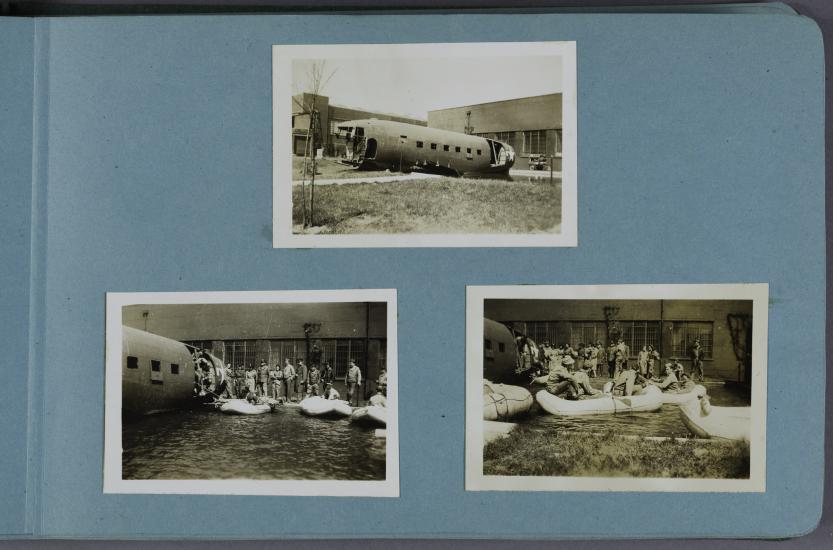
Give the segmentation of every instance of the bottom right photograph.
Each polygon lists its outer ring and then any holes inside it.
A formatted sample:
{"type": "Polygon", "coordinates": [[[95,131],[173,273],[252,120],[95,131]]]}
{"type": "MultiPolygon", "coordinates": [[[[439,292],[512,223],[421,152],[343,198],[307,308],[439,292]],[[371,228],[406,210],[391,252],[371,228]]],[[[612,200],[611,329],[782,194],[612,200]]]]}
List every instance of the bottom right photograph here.
{"type": "Polygon", "coordinates": [[[710,284],[706,285],[474,286],[467,288],[466,413],[466,488],[470,490],[536,490],[746,492],[765,491],[767,326],[768,284],[710,284]]]}

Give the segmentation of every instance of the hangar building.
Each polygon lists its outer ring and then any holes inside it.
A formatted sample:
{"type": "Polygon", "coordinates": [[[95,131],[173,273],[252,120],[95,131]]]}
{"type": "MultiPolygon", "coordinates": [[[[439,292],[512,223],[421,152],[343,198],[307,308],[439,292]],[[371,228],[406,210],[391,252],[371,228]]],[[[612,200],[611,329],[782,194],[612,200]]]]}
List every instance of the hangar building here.
{"type": "Polygon", "coordinates": [[[387,341],[387,304],[383,302],[331,302],[323,303],[201,304],[164,304],[127,306],[123,308],[123,324],[205,349],[235,368],[258,366],[263,359],[270,365],[282,365],[287,357],[294,366],[300,358],[310,365],[311,351],[315,345],[321,352],[321,362],[329,361],[341,382],[335,386],[345,396],[343,382],[350,359],[354,360],[362,371],[364,389],[367,396],[375,390],[375,383],[381,369],[386,367],[387,341]]]}
{"type": "MultiPolygon", "coordinates": [[[[326,129],[321,147],[323,147],[325,155],[340,157],[344,152],[345,145],[335,139],[337,125],[348,120],[375,118],[381,120],[389,120],[425,126],[427,121],[384,113],[355,109],[330,103],[328,96],[318,95],[315,99],[315,109],[320,113],[320,124],[322,129],[326,129]]],[[[310,122],[310,111],[313,104],[313,94],[305,93],[293,96],[292,109],[292,139],[293,155],[303,155],[310,122]]]]}
{"type": "Polygon", "coordinates": [[[704,371],[705,375],[748,384],[751,380],[751,328],[752,302],[748,300],[545,300],[492,299],[484,301],[484,317],[504,323],[538,342],[548,341],[553,345],[586,343],[600,341],[606,346],[609,339],[621,336],[630,348],[631,356],[628,361],[636,361],[636,355],[643,346],[650,345],[659,350],[663,361],[678,358],[688,371],[692,367],[689,354],[695,338],[699,338],[704,352],[704,371]]]}
{"type": "Polygon", "coordinates": [[[553,170],[561,171],[562,137],[562,93],[557,93],[530,97],[491,102],[429,111],[428,122],[429,127],[477,135],[509,143],[515,150],[519,158],[516,162],[516,168],[527,168],[525,159],[533,155],[554,156],[553,170]]]}

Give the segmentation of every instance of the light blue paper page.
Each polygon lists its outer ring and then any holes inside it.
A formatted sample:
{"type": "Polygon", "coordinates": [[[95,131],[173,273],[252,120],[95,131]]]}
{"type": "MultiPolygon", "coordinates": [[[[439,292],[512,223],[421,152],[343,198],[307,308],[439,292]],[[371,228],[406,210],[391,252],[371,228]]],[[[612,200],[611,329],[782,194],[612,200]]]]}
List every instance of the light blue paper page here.
{"type": "Polygon", "coordinates": [[[821,38],[811,20],[787,15],[479,14],[473,15],[168,17],[54,19],[49,22],[49,112],[37,121],[48,134],[48,215],[44,354],[41,525],[47,536],[146,537],[540,537],[786,536],[812,529],[821,510],[824,336],[823,91],[821,38]],[[464,287],[473,284],[595,284],[763,282],[770,283],[767,490],[764,494],[468,493],[464,492],[464,287]],[[271,246],[271,44],[359,43],[572,40],[577,41],[579,247],[571,249],[433,249],[273,250],[271,246]],[[104,297],[109,291],[261,290],[266,289],[398,288],[401,497],[397,499],[102,495],[104,297]],[[795,378],[817,382],[798,386],[795,378]]]}

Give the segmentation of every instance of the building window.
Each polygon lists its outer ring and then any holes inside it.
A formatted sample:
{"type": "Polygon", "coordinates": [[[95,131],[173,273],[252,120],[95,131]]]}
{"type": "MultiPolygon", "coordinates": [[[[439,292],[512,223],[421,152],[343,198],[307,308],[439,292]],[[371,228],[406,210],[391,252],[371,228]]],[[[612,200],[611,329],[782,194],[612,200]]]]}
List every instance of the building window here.
{"type": "Polygon", "coordinates": [[[437,149],[437,145],[436,143],[432,143],[431,142],[430,147],[432,150],[436,150],[437,149]]]}
{"type": "Polygon", "coordinates": [[[643,346],[651,346],[657,351],[659,347],[659,321],[626,321],[618,323],[621,333],[621,337],[629,347],[631,356],[635,357],[643,346]]]}
{"type": "Polygon", "coordinates": [[[713,322],[708,322],[673,321],[672,324],[672,345],[673,343],[672,353],[675,358],[690,358],[691,349],[697,339],[699,339],[704,359],[711,359],[713,351],[713,322]]]}
{"type": "Polygon", "coordinates": [[[456,153],[460,153],[461,151],[461,147],[459,146],[455,146],[455,151],[456,153]]]}
{"type": "Polygon", "coordinates": [[[524,138],[524,153],[529,154],[548,154],[546,132],[545,130],[533,130],[523,132],[524,138]]]}
{"type": "Polygon", "coordinates": [[[178,375],[179,373],[179,365],[177,364],[171,363],[170,366],[170,371],[172,375],[178,375]]]}
{"type": "Polygon", "coordinates": [[[127,358],[127,368],[130,369],[137,369],[139,366],[137,357],[129,356],[127,358]]]}
{"type": "Polygon", "coordinates": [[[423,141],[416,141],[416,147],[419,148],[423,148],[423,141]]]}
{"type": "Polygon", "coordinates": [[[450,146],[448,145],[443,145],[443,151],[448,152],[450,150],[450,146]]]}
{"type": "Polygon", "coordinates": [[[256,342],[253,340],[232,340],[224,342],[224,362],[232,365],[233,368],[238,369],[241,367],[247,368],[256,366],[256,342]]]}

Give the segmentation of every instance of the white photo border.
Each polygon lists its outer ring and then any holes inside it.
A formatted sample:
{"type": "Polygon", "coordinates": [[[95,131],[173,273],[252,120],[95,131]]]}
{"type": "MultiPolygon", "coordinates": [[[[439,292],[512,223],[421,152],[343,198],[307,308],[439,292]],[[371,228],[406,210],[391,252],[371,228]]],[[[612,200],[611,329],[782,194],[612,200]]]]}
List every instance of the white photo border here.
{"type": "Polygon", "coordinates": [[[725,284],[561,285],[468,286],[466,300],[466,402],[465,487],[466,491],[539,491],[666,492],[766,492],[766,425],[768,313],[769,284],[764,283],[749,284],[725,284]],[[484,306],[485,299],[650,299],[751,300],[753,304],[753,339],[751,397],[750,479],[712,479],[558,476],[500,476],[483,474],[483,395],[482,391],[483,365],[482,349],[484,306]]]}
{"type": "Polygon", "coordinates": [[[390,43],[381,48],[379,44],[277,45],[272,46],[273,120],[273,248],[428,247],[577,247],[577,102],[576,41],[550,41],[545,42],[481,42],[404,44],[390,43]],[[512,56],[549,55],[562,57],[562,163],[561,232],[549,234],[483,234],[479,233],[427,234],[305,235],[297,235],[292,233],[292,189],[291,138],[286,122],[291,119],[291,101],[292,91],[291,64],[294,59],[325,58],[399,58],[435,56],[444,58],[482,56],[490,55],[512,56]]]}
{"type": "Polygon", "coordinates": [[[235,495],[322,496],[399,497],[398,381],[397,296],[396,289],[355,289],[346,290],[233,291],[225,292],[107,292],[106,297],[105,394],[105,426],[103,492],[123,494],[180,494],[235,495]],[[251,480],[243,479],[219,480],[122,480],[121,384],[122,308],[127,305],[146,304],[199,304],[322,303],[328,302],[385,302],[387,306],[387,335],[388,402],[395,405],[388,409],[388,422],[386,430],[386,472],[384,480],[251,480]]]}

